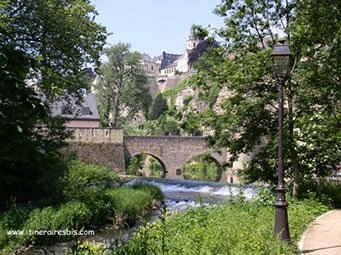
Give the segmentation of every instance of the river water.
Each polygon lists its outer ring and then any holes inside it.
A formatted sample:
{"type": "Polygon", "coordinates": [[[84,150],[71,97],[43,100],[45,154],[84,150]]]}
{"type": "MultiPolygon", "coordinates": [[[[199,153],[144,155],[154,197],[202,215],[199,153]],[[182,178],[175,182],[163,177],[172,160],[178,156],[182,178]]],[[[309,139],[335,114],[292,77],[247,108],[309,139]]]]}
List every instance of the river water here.
{"type": "MultiPolygon", "coordinates": [[[[251,199],[257,196],[257,186],[253,185],[238,185],[214,182],[200,181],[174,180],[161,179],[153,178],[143,177],[126,182],[125,185],[130,186],[138,182],[148,183],[159,187],[164,192],[164,201],[168,210],[172,211],[174,210],[183,211],[190,206],[195,207],[199,205],[199,199],[202,203],[211,204],[218,204],[226,202],[231,196],[243,195],[247,199],[251,199]]],[[[127,241],[131,235],[135,233],[141,223],[137,223],[134,227],[123,231],[111,230],[103,231],[95,236],[87,238],[90,241],[94,241],[98,243],[114,243],[117,238],[127,241]]],[[[67,244],[57,244],[47,248],[47,253],[45,253],[38,249],[34,249],[24,255],[42,254],[55,254],[60,255],[65,254],[65,250],[67,249],[67,244]]],[[[156,210],[149,220],[151,222],[157,219],[161,212],[156,210]]]]}
{"type": "Polygon", "coordinates": [[[174,180],[151,178],[144,177],[126,183],[126,185],[132,185],[137,182],[142,182],[152,184],[159,187],[163,191],[166,205],[169,210],[177,210],[181,211],[185,209],[189,206],[195,206],[199,198],[202,202],[211,204],[218,203],[222,203],[227,201],[229,197],[237,195],[241,193],[246,199],[254,198],[257,194],[257,186],[253,185],[240,185],[203,181],[174,180]]]}

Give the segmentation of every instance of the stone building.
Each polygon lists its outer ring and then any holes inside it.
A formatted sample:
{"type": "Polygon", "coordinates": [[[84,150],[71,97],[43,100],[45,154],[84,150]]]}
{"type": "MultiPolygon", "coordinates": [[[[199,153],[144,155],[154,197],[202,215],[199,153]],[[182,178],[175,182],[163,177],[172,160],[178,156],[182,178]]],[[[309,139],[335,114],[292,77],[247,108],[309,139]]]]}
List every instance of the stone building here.
{"type": "Polygon", "coordinates": [[[168,53],[164,51],[162,55],[152,58],[147,54],[143,54],[143,57],[141,61],[141,66],[149,75],[170,77],[179,74],[187,74],[192,72],[192,65],[208,48],[212,46],[206,41],[202,41],[197,38],[194,34],[194,32],[192,28],[186,44],[186,48],[183,54],[174,54],[168,53]]]}
{"type": "Polygon", "coordinates": [[[59,101],[54,104],[52,110],[52,116],[57,117],[64,117],[67,121],[65,126],[71,128],[99,128],[100,122],[100,118],[99,113],[97,107],[96,98],[95,94],[83,91],[83,101],[81,105],[76,105],[74,98],[68,101],[64,100],[59,101]]]}

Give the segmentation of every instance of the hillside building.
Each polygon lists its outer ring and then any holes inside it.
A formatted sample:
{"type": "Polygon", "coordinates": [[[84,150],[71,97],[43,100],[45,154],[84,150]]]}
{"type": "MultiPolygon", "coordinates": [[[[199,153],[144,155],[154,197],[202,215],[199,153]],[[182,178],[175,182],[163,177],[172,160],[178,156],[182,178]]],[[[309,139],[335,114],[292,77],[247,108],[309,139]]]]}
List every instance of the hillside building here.
{"type": "Polygon", "coordinates": [[[162,55],[152,58],[147,54],[143,54],[141,62],[141,67],[146,71],[148,75],[155,76],[164,76],[168,77],[173,76],[177,74],[188,74],[193,72],[192,66],[195,61],[206,51],[208,47],[212,46],[206,41],[199,40],[194,34],[193,28],[191,30],[189,37],[186,44],[186,48],[184,54],[174,54],[168,53],[164,51],[162,55]]]}

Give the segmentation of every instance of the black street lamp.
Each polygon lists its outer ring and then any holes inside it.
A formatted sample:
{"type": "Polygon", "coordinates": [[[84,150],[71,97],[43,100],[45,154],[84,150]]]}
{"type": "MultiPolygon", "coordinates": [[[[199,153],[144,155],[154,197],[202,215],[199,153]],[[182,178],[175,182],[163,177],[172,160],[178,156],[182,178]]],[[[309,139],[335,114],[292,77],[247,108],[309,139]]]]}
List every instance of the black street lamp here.
{"type": "Polygon", "coordinates": [[[278,81],[278,87],[279,93],[278,102],[279,106],[278,115],[279,126],[278,137],[278,182],[276,190],[277,192],[276,196],[275,211],[275,222],[274,229],[275,235],[279,237],[282,240],[291,243],[290,235],[289,230],[287,209],[288,205],[286,201],[285,194],[286,192],[284,180],[284,168],[283,133],[283,89],[286,81],[289,75],[290,65],[292,55],[290,51],[289,45],[285,44],[285,41],[280,41],[280,44],[275,46],[271,55],[274,71],[275,76],[278,81]]]}

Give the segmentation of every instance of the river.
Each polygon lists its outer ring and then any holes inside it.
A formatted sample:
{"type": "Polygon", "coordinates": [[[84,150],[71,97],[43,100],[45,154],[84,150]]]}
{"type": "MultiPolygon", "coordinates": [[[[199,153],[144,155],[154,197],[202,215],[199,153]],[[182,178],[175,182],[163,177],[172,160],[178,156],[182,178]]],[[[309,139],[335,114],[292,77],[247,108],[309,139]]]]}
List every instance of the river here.
{"type": "MultiPolygon", "coordinates": [[[[254,198],[257,194],[257,186],[253,185],[238,185],[214,182],[200,181],[174,180],[160,179],[154,178],[142,177],[127,182],[124,184],[128,186],[138,182],[142,182],[152,184],[159,187],[163,191],[165,204],[168,210],[172,211],[174,210],[183,211],[190,206],[195,207],[199,205],[198,200],[200,199],[202,203],[211,204],[217,204],[226,202],[231,196],[235,196],[239,194],[243,195],[247,199],[254,198]]],[[[103,231],[99,234],[88,238],[89,241],[94,241],[100,243],[106,242],[107,243],[114,243],[118,236],[119,238],[127,241],[131,235],[135,233],[141,223],[137,223],[135,226],[129,229],[121,231],[113,230],[103,231]]],[[[67,244],[57,244],[47,248],[47,253],[42,252],[42,250],[34,249],[24,255],[45,254],[55,254],[60,255],[65,254],[67,244]]],[[[156,210],[149,220],[151,222],[157,219],[161,212],[156,210]]]]}

